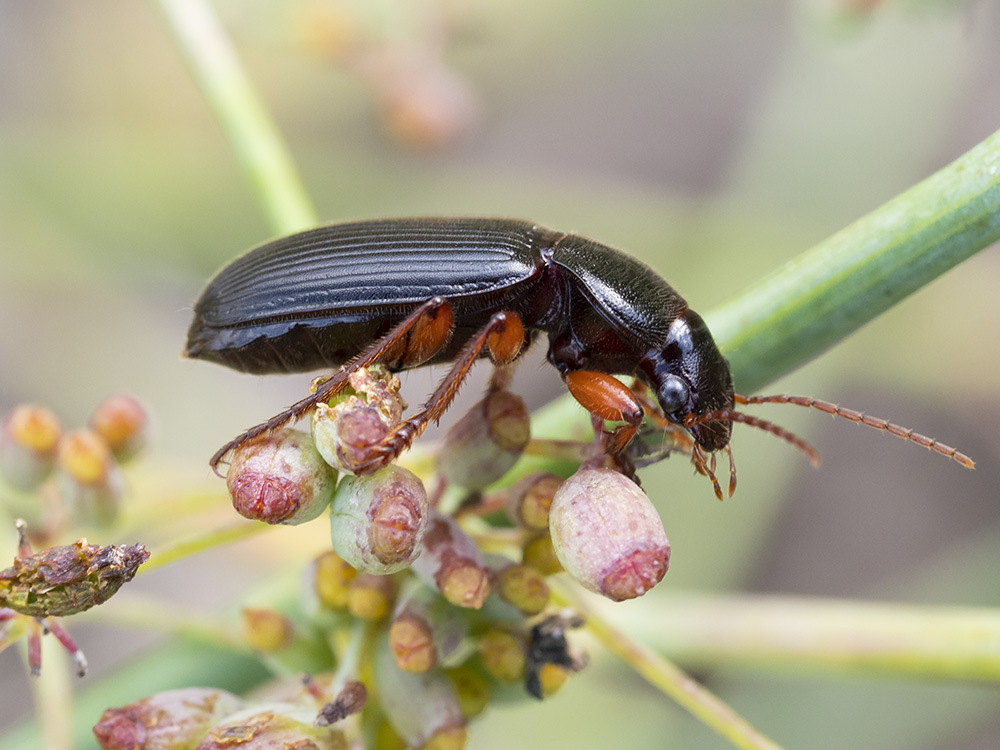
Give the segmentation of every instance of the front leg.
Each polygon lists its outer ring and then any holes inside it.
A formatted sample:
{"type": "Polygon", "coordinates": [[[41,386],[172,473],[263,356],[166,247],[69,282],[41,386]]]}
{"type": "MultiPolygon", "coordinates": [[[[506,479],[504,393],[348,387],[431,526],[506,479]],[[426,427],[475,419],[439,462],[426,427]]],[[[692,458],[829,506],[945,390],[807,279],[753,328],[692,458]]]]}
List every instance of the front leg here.
{"type": "Polygon", "coordinates": [[[640,402],[629,388],[616,378],[601,372],[584,370],[575,370],[565,373],[564,380],[570,393],[586,410],[599,419],[624,423],[605,435],[604,449],[622,472],[634,479],[634,468],[626,454],[626,450],[642,423],[644,411],[640,402]]]}

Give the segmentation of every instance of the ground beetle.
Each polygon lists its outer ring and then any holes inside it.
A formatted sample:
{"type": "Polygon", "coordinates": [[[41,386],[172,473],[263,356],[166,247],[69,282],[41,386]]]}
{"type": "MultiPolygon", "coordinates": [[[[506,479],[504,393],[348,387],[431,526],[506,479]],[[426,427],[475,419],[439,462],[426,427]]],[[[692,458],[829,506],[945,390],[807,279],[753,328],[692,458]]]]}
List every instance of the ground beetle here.
{"type": "Polygon", "coordinates": [[[395,371],[451,361],[453,366],[424,406],[375,448],[365,471],[373,471],[400,455],[430,422],[441,418],[476,359],[488,355],[504,373],[541,332],[548,337],[548,361],[558,370],[574,398],[598,419],[624,422],[607,436],[606,451],[622,469],[631,469],[626,449],[640,428],[646,404],[691,454],[697,470],[711,477],[718,496],[722,495],[713,473],[715,452],[725,449],[730,459],[730,495],[736,483],[729,443],[733,421],[766,429],[816,457],[810,446],[774,424],[735,410],[736,404],[782,402],[817,408],[916,442],[972,468],[972,460],[950,447],[887,422],[809,398],[778,396],[746,398],[735,393],[729,368],[703,320],[676,291],[648,267],[624,253],[581,236],[554,231],[527,221],[489,218],[409,218],[366,221],[325,226],[269,242],[236,259],[214,277],[196,303],[185,354],[189,357],[209,360],[249,373],[301,372],[346,365],[308,397],[225,445],[211,459],[212,468],[243,442],[305,415],[315,404],[343,390],[351,371],[378,362],[395,371]],[[635,376],[638,384],[633,391],[614,375],[635,376]],[[656,402],[643,397],[639,383],[651,388],[656,402]]]}

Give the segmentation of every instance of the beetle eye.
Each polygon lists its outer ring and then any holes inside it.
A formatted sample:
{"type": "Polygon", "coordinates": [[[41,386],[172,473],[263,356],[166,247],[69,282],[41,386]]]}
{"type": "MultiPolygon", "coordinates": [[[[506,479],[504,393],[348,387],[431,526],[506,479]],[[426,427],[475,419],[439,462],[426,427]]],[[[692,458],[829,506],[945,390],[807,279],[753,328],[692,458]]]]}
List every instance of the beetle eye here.
{"type": "Polygon", "coordinates": [[[681,378],[676,375],[671,374],[666,377],[661,386],[658,393],[658,398],[662,407],[666,414],[673,414],[685,407],[688,401],[690,392],[688,386],[681,378]]]}

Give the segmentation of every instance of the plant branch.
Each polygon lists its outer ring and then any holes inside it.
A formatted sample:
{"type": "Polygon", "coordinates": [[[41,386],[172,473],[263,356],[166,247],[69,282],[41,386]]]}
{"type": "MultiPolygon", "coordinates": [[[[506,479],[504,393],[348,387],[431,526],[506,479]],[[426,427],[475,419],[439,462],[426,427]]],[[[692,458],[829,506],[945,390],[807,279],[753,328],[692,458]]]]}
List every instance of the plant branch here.
{"type": "Polygon", "coordinates": [[[197,82],[223,128],[228,139],[257,194],[273,231],[278,234],[286,234],[317,225],[316,214],[286,145],[243,70],[231,43],[205,0],[157,0],[175,36],[180,48],[197,82]]]}

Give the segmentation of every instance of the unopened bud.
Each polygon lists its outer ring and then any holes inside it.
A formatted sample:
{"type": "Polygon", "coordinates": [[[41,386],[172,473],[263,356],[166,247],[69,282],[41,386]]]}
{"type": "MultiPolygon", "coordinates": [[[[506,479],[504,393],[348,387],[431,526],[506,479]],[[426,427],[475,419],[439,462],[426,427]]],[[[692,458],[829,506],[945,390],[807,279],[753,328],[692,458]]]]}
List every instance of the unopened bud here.
{"type": "Polygon", "coordinates": [[[448,431],[438,457],[437,468],[449,483],[465,488],[479,490],[499,479],[510,470],[520,457],[530,438],[530,416],[521,397],[505,390],[491,391],[481,402],[479,402],[448,431]]]}
{"type": "Polygon", "coordinates": [[[348,750],[349,744],[342,731],[326,726],[315,726],[316,712],[305,707],[292,704],[274,703],[243,710],[226,718],[223,722],[212,727],[203,741],[197,745],[198,750],[233,750],[237,748],[261,748],[261,750],[273,748],[307,748],[311,750],[348,750]]]}
{"type": "Polygon", "coordinates": [[[55,547],[26,556],[15,557],[12,567],[0,571],[0,605],[32,617],[64,616],[81,612],[107,601],[127,582],[132,580],[139,566],[148,559],[149,553],[142,544],[127,546],[92,546],[82,539],[70,545],[55,547]]]}
{"type": "Polygon", "coordinates": [[[490,674],[497,679],[504,682],[519,682],[524,679],[526,664],[526,645],[523,638],[519,635],[504,629],[495,628],[484,633],[480,640],[479,653],[483,665],[490,674]]]}
{"type": "Polygon", "coordinates": [[[61,429],[58,420],[50,410],[40,406],[26,404],[17,407],[5,418],[0,428],[0,474],[6,482],[17,489],[28,491],[35,489],[49,476],[55,464],[61,429]]]}
{"type": "Polygon", "coordinates": [[[490,593],[489,573],[482,554],[475,543],[451,517],[432,511],[429,526],[424,537],[422,554],[414,563],[413,570],[424,582],[435,588],[451,603],[460,607],[480,609],[490,593]]]}
{"type": "Polygon", "coordinates": [[[386,637],[377,643],[374,654],[374,673],[377,693],[384,713],[395,731],[412,747],[428,747],[433,742],[439,742],[457,737],[464,739],[465,718],[462,713],[453,683],[441,670],[432,670],[418,674],[409,673],[398,668],[386,637]]]}
{"type": "Polygon", "coordinates": [[[550,534],[546,530],[526,539],[522,551],[522,562],[536,570],[544,576],[551,575],[564,570],[555,552],[550,534]]]}
{"type": "Polygon", "coordinates": [[[489,704],[491,695],[488,681],[480,671],[467,664],[444,671],[455,687],[462,714],[468,719],[474,718],[483,712],[489,704]]]}
{"type": "Polygon", "coordinates": [[[540,697],[545,698],[549,697],[557,692],[565,683],[568,679],[570,671],[563,666],[551,663],[545,663],[540,666],[537,671],[537,678],[539,687],[540,697]]]}
{"type": "Polygon", "coordinates": [[[550,516],[550,530],[555,551],[566,571],[584,587],[616,602],[641,596],[662,579],[668,567],[670,548],[661,520],[649,499],[636,484],[619,473],[609,469],[582,469],[563,483],[553,499],[550,516]]]}
{"type": "Polygon", "coordinates": [[[550,595],[549,587],[540,573],[528,565],[510,563],[493,571],[493,587],[502,600],[516,608],[524,615],[538,614],[547,606],[550,595]]]}
{"type": "Polygon", "coordinates": [[[243,709],[245,704],[240,698],[226,691],[212,688],[186,688],[159,693],[126,706],[105,710],[93,731],[102,750],[186,750],[197,746],[211,727],[227,716],[243,709]]]}
{"type": "Polygon", "coordinates": [[[276,610],[257,608],[243,608],[242,615],[244,637],[251,648],[262,653],[273,653],[279,651],[290,643],[294,634],[294,627],[289,619],[276,610]]]}
{"type": "Polygon", "coordinates": [[[465,80],[438,60],[423,55],[397,54],[394,49],[392,54],[384,54],[373,68],[374,82],[382,100],[382,115],[385,128],[394,140],[412,148],[435,148],[452,141],[466,129],[475,116],[474,96],[465,80]]]}
{"type": "Polygon", "coordinates": [[[243,517],[272,524],[296,525],[317,518],[330,503],[336,483],[336,474],[320,456],[306,433],[288,428],[283,428],[240,445],[234,455],[227,476],[227,486],[235,508],[243,517]]]}
{"type": "Polygon", "coordinates": [[[396,465],[391,464],[371,475],[363,477],[344,476],[334,497],[331,515],[331,537],[334,550],[357,569],[381,575],[393,573],[408,567],[420,553],[420,547],[428,522],[428,499],[422,481],[411,472],[396,465]]]}
{"type": "Polygon", "coordinates": [[[115,395],[106,399],[95,409],[89,421],[90,428],[104,439],[117,460],[123,461],[132,457],[144,447],[148,438],[149,416],[143,405],[133,397],[126,395],[115,395]]]}
{"type": "Polygon", "coordinates": [[[527,476],[512,487],[508,492],[507,509],[511,521],[524,528],[536,531],[548,529],[548,520],[552,499],[563,480],[557,475],[546,473],[540,473],[527,476]]]}
{"type": "Polygon", "coordinates": [[[404,671],[417,673],[427,671],[447,661],[458,649],[468,632],[468,622],[461,610],[454,607],[436,592],[424,586],[411,587],[399,601],[389,633],[389,644],[397,664],[404,671]]]}
{"type": "Polygon", "coordinates": [[[95,432],[87,429],[70,432],[60,441],[58,460],[60,493],[76,520],[104,525],[111,523],[117,516],[123,496],[123,481],[120,470],[106,442],[95,432]]]}
{"type": "Polygon", "coordinates": [[[333,551],[328,551],[316,558],[307,569],[306,600],[312,600],[314,596],[321,608],[329,610],[344,610],[349,606],[350,596],[350,588],[357,575],[357,571],[333,551]]]}
{"type": "Polygon", "coordinates": [[[398,393],[400,385],[398,378],[380,366],[360,369],[349,376],[350,389],[337,397],[330,404],[320,403],[314,409],[311,422],[313,439],[318,451],[330,465],[343,472],[351,474],[371,461],[374,449],[401,423],[403,402],[398,393]]]}
{"type": "Polygon", "coordinates": [[[363,619],[377,621],[387,616],[391,609],[396,592],[396,583],[393,575],[385,576],[368,573],[361,573],[350,586],[348,601],[348,609],[352,616],[363,619]]]}

